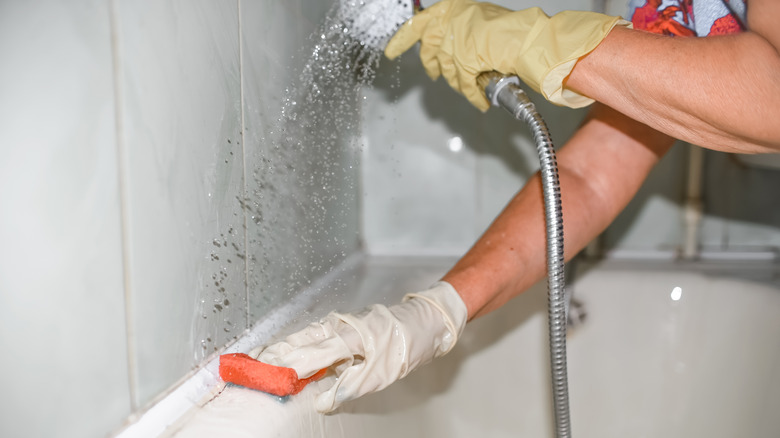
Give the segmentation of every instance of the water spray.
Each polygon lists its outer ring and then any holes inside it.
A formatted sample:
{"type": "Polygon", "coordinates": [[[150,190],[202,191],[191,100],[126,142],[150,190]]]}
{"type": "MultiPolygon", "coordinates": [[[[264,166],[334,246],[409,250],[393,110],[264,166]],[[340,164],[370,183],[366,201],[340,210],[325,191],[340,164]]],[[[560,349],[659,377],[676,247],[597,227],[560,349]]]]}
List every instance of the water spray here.
{"type": "MultiPolygon", "coordinates": [[[[564,265],[563,226],[560,187],[554,147],[546,124],[525,92],[520,86],[520,80],[514,76],[505,76],[497,72],[486,72],[477,77],[477,81],[492,105],[504,108],[517,119],[527,123],[537,144],[537,151],[540,160],[545,209],[547,252],[549,336],[556,438],[571,438],[566,355],[566,309],[564,265]]],[[[352,37],[368,48],[382,51],[401,25],[422,9],[419,0],[338,0],[338,18],[352,37]]]]}

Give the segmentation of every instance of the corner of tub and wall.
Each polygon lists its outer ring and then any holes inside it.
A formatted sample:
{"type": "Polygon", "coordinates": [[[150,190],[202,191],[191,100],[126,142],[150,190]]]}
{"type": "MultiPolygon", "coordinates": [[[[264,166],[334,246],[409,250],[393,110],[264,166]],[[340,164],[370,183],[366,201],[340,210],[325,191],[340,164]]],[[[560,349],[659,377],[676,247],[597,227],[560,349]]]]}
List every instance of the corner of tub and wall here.
{"type": "MultiPolygon", "coordinates": [[[[286,92],[302,67],[309,38],[332,2],[301,0],[280,2],[260,0],[179,2],[81,0],[74,2],[19,2],[0,5],[0,142],[2,146],[0,239],[7,245],[0,261],[0,348],[7,355],[0,376],[5,393],[0,420],[0,436],[101,436],[127,432],[145,414],[168,418],[207,395],[214,378],[213,358],[226,347],[239,350],[293,318],[303,323],[316,315],[298,314],[301,292],[327,280],[329,273],[364,256],[455,256],[464,252],[539,164],[525,127],[497,111],[483,117],[439,81],[431,84],[411,55],[396,63],[382,62],[374,87],[362,90],[360,147],[343,140],[335,176],[323,177],[340,195],[308,207],[302,204],[323,193],[303,183],[293,195],[261,175],[276,164],[269,138],[286,92]],[[316,207],[325,213],[318,218],[300,214],[316,207]]],[[[780,244],[776,195],[761,188],[780,186],[779,157],[732,156],[679,145],[659,164],[633,203],[586,252],[594,256],[665,258],[745,257],[773,259],[780,244]]],[[[550,106],[534,98],[559,146],[575,129],[585,113],[550,106]]],[[[312,147],[310,153],[284,156],[284,164],[316,172],[317,160],[335,156],[312,147]]],[[[589,0],[547,2],[548,11],[594,8],[589,0]]],[[[303,297],[347,306],[344,296],[303,297]]],[[[531,1],[503,1],[512,8],[531,6],[531,1]]]]}

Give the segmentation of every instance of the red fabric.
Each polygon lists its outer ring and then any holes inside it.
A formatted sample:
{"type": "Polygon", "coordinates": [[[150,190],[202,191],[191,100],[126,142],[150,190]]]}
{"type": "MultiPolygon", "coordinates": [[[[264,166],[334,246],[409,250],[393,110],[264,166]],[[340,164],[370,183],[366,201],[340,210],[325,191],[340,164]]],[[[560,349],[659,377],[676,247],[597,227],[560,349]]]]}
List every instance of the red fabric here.
{"type": "MultiPolygon", "coordinates": [[[[634,28],[664,35],[688,37],[695,36],[723,35],[737,33],[744,30],[743,26],[724,4],[722,0],[633,0],[630,15],[634,28]],[[708,8],[697,8],[698,12],[705,11],[712,15],[704,17],[694,17],[694,1],[701,2],[713,2],[708,8]]],[[[748,0],[743,0],[746,7],[748,0]]]]}
{"type": "Polygon", "coordinates": [[[742,31],[742,29],[738,21],[731,15],[727,15],[716,20],[712,27],[710,29],[709,35],[724,35],[738,33],[742,31]]]}
{"type": "Polygon", "coordinates": [[[644,6],[636,9],[632,17],[632,22],[635,29],[639,29],[659,34],[681,36],[695,36],[695,32],[688,18],[692,4],[692,0],[684,0],[675,5],[669,5],[659,11],[661,0],[648,0],[644,6]],[[682,12],[682,23],[674,18],[680,12],[682,12]]]}

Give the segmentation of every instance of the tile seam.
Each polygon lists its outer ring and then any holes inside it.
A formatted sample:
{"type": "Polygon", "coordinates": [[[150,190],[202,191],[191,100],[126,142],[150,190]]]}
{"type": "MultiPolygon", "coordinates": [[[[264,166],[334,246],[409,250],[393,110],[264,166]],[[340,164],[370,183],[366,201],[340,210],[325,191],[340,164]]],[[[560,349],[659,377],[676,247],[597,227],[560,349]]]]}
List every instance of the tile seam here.
{"type": "Polygon", "coordinates": [[[119,21],[117,0],[109,0],[109,14],[114,100],[115,136],[117,156],[118,189],[120,217],[120,231],[122,266],[124,307],[126,338],[128,385],[130,402],[131,416],[139,409],[138,388],[138,371],[135,344],[135,326],[133,316],[132,284],[130,260],[130,242],[128,217],[129,209],[129,189],[128,184],[126,147],[124,135],[123,114],[122,110],[123,104],[122,94],[121,57],[119,49],[119,21]]]}

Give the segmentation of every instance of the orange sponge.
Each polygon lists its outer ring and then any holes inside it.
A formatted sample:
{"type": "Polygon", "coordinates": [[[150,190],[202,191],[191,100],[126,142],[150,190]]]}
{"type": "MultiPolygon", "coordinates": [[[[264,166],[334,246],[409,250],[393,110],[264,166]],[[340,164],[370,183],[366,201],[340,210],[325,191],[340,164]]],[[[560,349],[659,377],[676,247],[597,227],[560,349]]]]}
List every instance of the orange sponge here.
{"type": "Polygon", "coordinates": [[[220,377],[225,381],[282,397],[299,393],[308,383],[318,380],[324,376],[326,369],[321,370],[309,378],[299,379],[295,369],[276,366],[258,361],[243,353],[220,355],[219,370],[220,377]]]}

